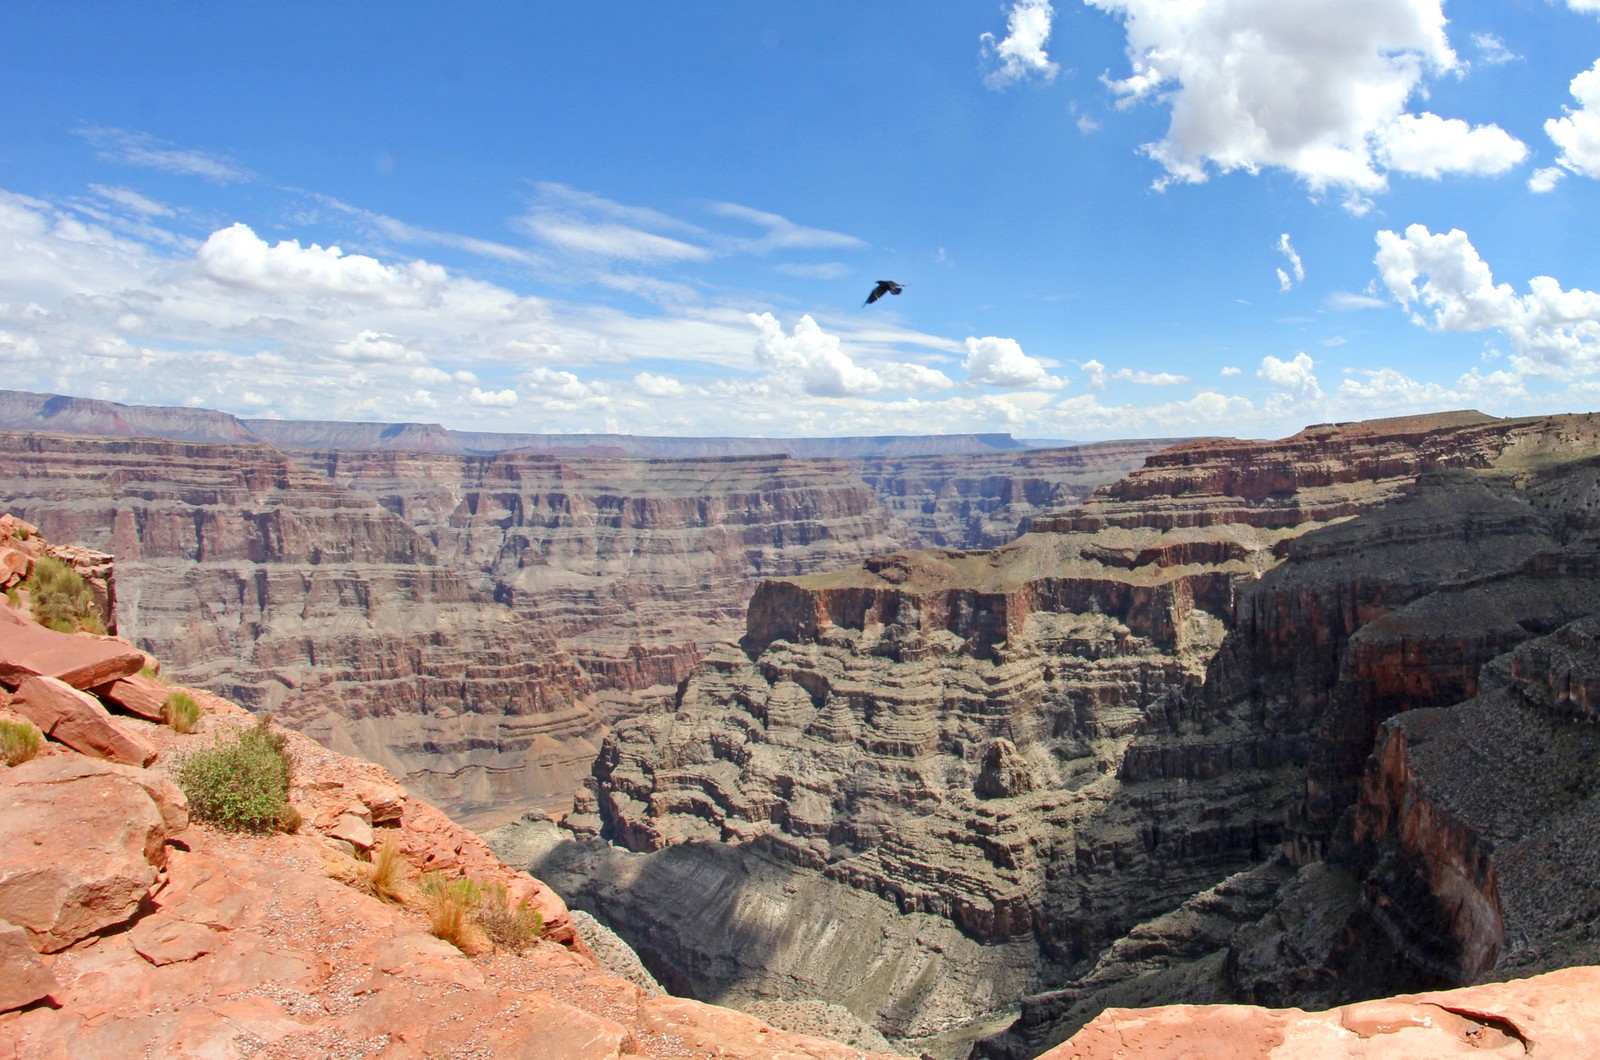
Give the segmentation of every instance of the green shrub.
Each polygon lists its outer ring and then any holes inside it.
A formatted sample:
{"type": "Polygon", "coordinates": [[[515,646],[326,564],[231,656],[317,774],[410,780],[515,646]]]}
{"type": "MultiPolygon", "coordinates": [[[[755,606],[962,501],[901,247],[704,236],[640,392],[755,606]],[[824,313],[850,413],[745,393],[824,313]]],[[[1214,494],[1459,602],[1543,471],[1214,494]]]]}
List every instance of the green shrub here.
{"type": "Polygon", "coordinates": [[[51,556],[41,556],[36,559],[29,575],[20,585],[28,593],[34,618],[43,625],[60,632],[70,633],[80,631],[103,634],[105,630],[92,593],[85,581],[70,564],[51,556]]]}
{"type": "Polygon", "coordinates": [[[163,718],[172,729],[182,735],[193,731],[201,715],[201,709],[198,703],[186,692],[176,691],[168,695],[162,706],[163,718]]]}
{"type": "Polygon", "coordinates": [[[287,818],[289,784],[293,768],[292,756],[286,751],[284,734],[271,732],[269,716],[262,716],[257,725],[209,748],[188,754],[178,763],[177,781],[189,799],[191,812],[196,818],[231,830],[265,832],[281,826],[287,818]]]}
{"type": "Polygon", "coordinates": [[[498,946],[520,954],[526,947],[538,938],[543,928],[542,914],[527,899],[513,905],[505,884],[490,883],[483,886],[479,905],[474,918],[492,942],[498,946]]]}
{"type": "Polygon", "coordinates": [[[0,756],[8,766],[16,766],[34,757],[38,752],[40,745],[40,729],[25,721],[14,721],[7,719],[0,719],[0,756]]]}

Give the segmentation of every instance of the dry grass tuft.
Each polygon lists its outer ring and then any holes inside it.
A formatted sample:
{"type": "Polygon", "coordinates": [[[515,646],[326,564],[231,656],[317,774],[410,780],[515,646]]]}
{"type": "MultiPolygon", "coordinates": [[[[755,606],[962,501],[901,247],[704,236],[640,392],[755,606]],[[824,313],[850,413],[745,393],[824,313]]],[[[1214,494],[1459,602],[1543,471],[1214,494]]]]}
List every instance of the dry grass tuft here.
{"type": "Polygon", "coordinates": [[[168,696],[163,704],[162,711],[165,721],[176,733],[185,734],[192,732],[198,723],[202,711],[200,705],[185,692],[175,691],[168,696]]]}
{"type": "Polygon", "coordinates": [[[403,879],[404,860],[397,839],[392,835],[385,838],[373,852],[371,865],[363,867],[363,884],[368,893],[387,903],[398,904],[402,902],[401,886],[403,879]]]}
{"type": "Polygon", "coordinates": [[[420,880],[420,889],[429,918],[431,933],[466,953],[474,952],[473,916],[481,901],[481,888],[476,882],[468,878],[448,880],[438,873],[430,873],[420,880]]]}
{"type": "Polygon", "coordinates": [[[526,899],[514,905],[504,884],[490,883],[483,886],[480,904],[475,914],[477,923],[496,946],[519,954],[538,938],[543,928],[542,914],[526,899]]]}
{"type": "Polygon", "coordinates": [[[41,731],[30,722],[0,719],[0,757],[9,766],[16,766],[34,757],[38,753],[41,743],[41,731]]]}

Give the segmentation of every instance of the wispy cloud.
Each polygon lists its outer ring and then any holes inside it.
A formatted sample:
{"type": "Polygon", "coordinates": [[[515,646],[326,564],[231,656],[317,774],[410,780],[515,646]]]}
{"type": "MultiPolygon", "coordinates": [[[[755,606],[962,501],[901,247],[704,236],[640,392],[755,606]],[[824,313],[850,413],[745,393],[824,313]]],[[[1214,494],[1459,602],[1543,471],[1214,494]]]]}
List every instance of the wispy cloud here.
{"type": "Polygon", "coordinates": [[[199,150],[180,148],[146,133],[112,127],[86,126],[75,130],[76,134],[95,147],[100,157],[109,161],[181,175],[196,176],[214,183],[223,184],[254,180],[254,174],[227,157],[199,150]]]}
{"type": "Polygon", "coordinates": [[[713,203],[710,207],[711,212],[766,228],[767,234],[754,240],[740,240],[738,246],[742,249],[757,252],[764,252],[775,249],[860,248],[867,246],[865,241],[847,234],[798,225],[779,215],[732,203],[713,203]]]}

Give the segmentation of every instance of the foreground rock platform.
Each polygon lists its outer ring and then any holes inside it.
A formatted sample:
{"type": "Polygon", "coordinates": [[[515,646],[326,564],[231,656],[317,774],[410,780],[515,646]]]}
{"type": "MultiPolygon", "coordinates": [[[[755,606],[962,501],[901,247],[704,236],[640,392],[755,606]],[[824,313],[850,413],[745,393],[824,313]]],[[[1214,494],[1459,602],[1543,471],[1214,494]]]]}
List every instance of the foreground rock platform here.
{"type": "MultiPolygon", "coordinates": [[[[313,1058],[530,1057],[613,1060],[629,1057],[729,1057],[864,1060],[888,1055],[777,1029],[752,1016],[648,990],[603,970],[578,936],[563,901],[542,883],[499,862],[483,841],[411,795],[379,766],[335,753],[303,736],[277,729],[294,763],[290,802],[299,817],[293,833],[241,834],[190,821],[187,798],[171,778],[183,756],[260,722],[240,707],[204,691],[187,689],[205,709],[199,729],[185,736],[135,715],[112,714],[91,695],[52,682],[105,714],[105,724],[151,750],[148,766],[110,761],[47,738],[35,757],[0,770],[0,1058],[10,1060],[98,1057],[313,1058]],[[484,937],[453,945],[434,936],[418,904],[388,904],[369,893],[365,848],[389,841],[401,853],[399,887],[414,886],[422,872],[504,886],[513,901],[528,899],[543,915],[543,934],[519,952],[494,948],[484,937]]],[[[16,697],[0,691],[0,712],[15,718],[16,697]]],[[[72,636],[93,657],[102,641],[72,636]]],[[[23,691],[53,679],[28,677],[23,691]]]]}
{"type": "Polygon", "coordinates": [[[1600,999],[1600,968],[1582,966],[1512,982],[1363,1002],[1324,1012],[1228,1005],[1182,1005],[1148,1009],[1107,1009],[1067,1042],[1042,1055],[1041,1060],[1137,1060],[1181,1057],[1190,1060],[1324,1060],[1333,1056],[1358,1060],[1416,1060],[1420,1058],[1540,1056],[1579,1058],[1600,1056],[1600,1024],[1592,1018],[1600,999]]]}

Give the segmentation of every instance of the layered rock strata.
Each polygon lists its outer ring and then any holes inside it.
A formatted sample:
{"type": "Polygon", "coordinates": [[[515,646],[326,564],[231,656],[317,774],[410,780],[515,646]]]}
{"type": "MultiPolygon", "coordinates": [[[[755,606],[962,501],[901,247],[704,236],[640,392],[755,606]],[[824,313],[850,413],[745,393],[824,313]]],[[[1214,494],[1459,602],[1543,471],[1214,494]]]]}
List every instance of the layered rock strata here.
{"type": "Polygon", "coordinates": [[[120,628],[187,682],[211,688],[257,711],[274,711],[291,724],[339,748],[381,761],[457,811],[533,797],[559,797],[595,751],[588,739],[604,725],[589,702],[587,678],[546,632],[523,621],[458,569],[442,563],[430,542],[371,499],[340,488],[263,445],[229,446],[8,434],[0,442],[10,455],[7,492],[10,508],[39,526],[49,538],[82,540],[118,556],[120,628]]]}
{"type": "MultiPolygon", "coordinates": [[[[583,850],[605,840],[645,855],[638,867],[567,884],[578,904],[597,906],[661,976],[666,968],[722,968],[710,991],[761,994],[723,954],[645,909],[660,896],[642,883],[668,858],[680,874],[738,857],[752,879],[772,863],[938,920],[980,946],[998,983],[1017,983],[1009,972],[1016,945],[1033,946],[1039,986],[1058,985],[1051,1014],[986,1047],[992,1055],[1034,1055],[1073,1026],[1058,1021],[1090,993],[1154,975],[1151,997],[1182,983],[1210,982],[1225,999],[1253,975],[1254,989],[1294,991],[1330,975],[1351,990],[1383,983],[1431,985],[1440,968],[1401,960],[1357,982],[1342,973],[1379,921],[1337,921],[1323,963],[1266,958],[1317,910],[1375,907],[1379,894],[1360,894],[1372,876],[1359,858],[1321,862],[1334,844],[1339,819],[1354,812],[1364,761],[1383,718],[1417,702],[1452,703],[1476,692],[1479,666],[1595,598],[1586,542],[1589,463],[1600,452],[1600,425],[1591,416],[1499,421],[1472,412],[1308,429],[1278,443],[1207,442],[1178,447],[1011,545],[972,554],[946,550],[872,558],[859,569],[763,583],[749,609],[744,650],[718,650],[702,661],[679,691],[674,714],[653,714],[618,727],[596,762],[591,796],[568,821],[583,850]],[[1122,942],[1142,922],[1176,943],[1142,967],[1152,948],[1122,942]],[[1250,958],[1274,970],[1243,968],[1231,932],[1254,924],[1250,958]],[[1307,867],[1308,882],[1269,867],[1282,845],[1307,867]],[[1231,892],[1190,906],[1240,872],[1278,873],[1264,884],[1241,876],[1231,892]],[[1303,894],[1302,909],[1274,908],[1281,891],[1303,894]],[[651,924],[649,937],[630,933],[629,923],[651,924]],[[1291,918],[1275,936],[1266,918],[1291,918]]],[[[906,1037],[933,1031],[944,1014],[918,1009],[915,991],[876,998],[856,1014],[906,1037]]],[[[1409,909],[1437,900],[1434,880],[1391,891],[1409,909]]],[[[1480,956],[1452,966],[1453,982],[1485,973],[1480,956]]],[[[781,964],[796,952],[782,937],[769,940],[781,964]]],[[[1002,988],[987,1006],[1001,1010],[1020,998],[1002,988]]],[[[1430,913],[1412,926],[1431,938],[1430,913]]]]}
{"type": "MultiPolygon", "coordinates": [[[[52,537],[90,542],[121,556],[125,631],[173,665],[176,673],[387,765],[459,814],[567,803],[610,722],[667,698],[710,643],[738,637],[748,596],[758,578],[832,568],[934,534],[944,537],[1020,523],[1047,503],[1064,502],[1133,466],[1160,443],[1110,444],[1054,453],[988,456],[976,477],[963,471],[963,458],[898,458],[868,486],[855,463],[767,456],[695,460],[451,455],[402,432],[379,439],[388,451],[284,453],[263,445],[191,445],[163,441],[0,434],[15,459],[0,476],[0,503],[40,523],[52,537]],[[895,504],[917,506],[915,528],[895,504]]],[[[74,424],[69,402],[42,401],[35,414],[74,424]]],[[[173,425],[121,411],[129,430],[173,425]]]]}

